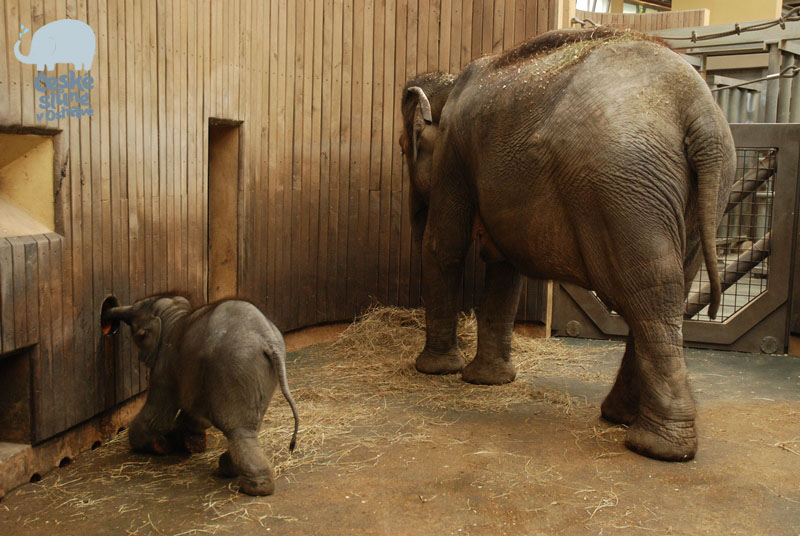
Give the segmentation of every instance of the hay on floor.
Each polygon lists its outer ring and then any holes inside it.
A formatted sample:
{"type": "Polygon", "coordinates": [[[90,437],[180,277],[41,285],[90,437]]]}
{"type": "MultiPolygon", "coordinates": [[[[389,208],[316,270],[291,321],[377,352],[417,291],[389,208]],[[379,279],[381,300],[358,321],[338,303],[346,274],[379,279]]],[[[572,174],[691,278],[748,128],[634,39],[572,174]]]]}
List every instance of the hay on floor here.
{"type": "MultiPolygon", "coordinates": [[[[459,375],[427,376],[414,370],[414,361],[425,344],[424,310],[374,306],[349,326],[333,344],[316,346],[288,365],[289,380],[300,414],[301,425],[296,452],[287,451],[293,425],[291,410],[277,391],[260,434],[261,444],[272,460],[277,477],[291,481],[299,474],[323,467],[335,467],[343,472],[357,471],[375,465],[386,448],[399,443],[430,441],[433,429],[458,424],[457,411],[500,412],[515,404],[535,402],[553,405],[566,413],[586,404],[562,390],[537,387],[537,377],[569,377],[587,380],[610,380],[586,369],[591,352],[580,353],[555,339],[535,339],[514,335],[511,355],[519,373],[514,383],[498,386],[480,386],[463,383],[459,375]]],[[[45,498],[49,506],[73,520],[87,519],[101,502],[112,501],[121,512],[143,512],[131,532],[136,533],[152,523],[145,515],[147,503],[167,501],[171,490],[210,487],[216,490],[202,498],[202,511],[214,513],[213,518],[192,531],[215,534],[223,520],[238,519],[263,524],[281,515],[264,508],[259,499],[236,494],[236,481],[219,481],[210,475],[228,442],[217,429],[210,429],[206,452],[177,460],[173,457],[147,456],[130,453],[126,433],[122,433],[92,454],[110,461],[88,474],[73,464],[61,471],[55,479],[47,478],[22,492],[45,498]],[[100,496],[91,489],[99,483],[107,490],[100,496]]],[[[458,345],[467,362],[473,357],[477,340],[475,315],[460,315],[458,345]]],[[[614,443],[591,425],[576,441],[614,443]]],[[[519,477],[525,480],[557,477],[545,467],[519,477]]]]}
{"type": "MultiPolygon", "coordinates": [[[[589,370],[586,365],[591,358],[588,353],[579,353],[556,339],[535,339],[515,334],[512,340],[512,360],[517,368],[517,380],[506,385],[486,386],[467,384],[457,375],[433,376],[421,374],[414,369],[414,362],[425,343],[425,310],[395,307],[375,306],[362,315],[342,333],[333,344],[315,347],[308,362],[293,363],[288,372],[301,415],[301,429],[297,452],[290,457],[286,443],[292,424],[290,413],[277,395],[274,403],[283,406],[283,410],[270,409],[271,414],[281,414],[265,425],[260,436],[272,449],[278,475],[298,465],[341,463],[357,448],[413,438],[418,441],[424,439],[424,428],[431,424],[424,419],[409,425],[403,433],[379,432],[385,419],[385,408],[392,405],[443,410],[493,412],[504,411],[511,405],[534,401],[549,403],[569,412],[577,405],[586,404],[562,390],[536,387],[536,377],[570,377],[584,380],[605,381],[611,379],[589,370]],[[372,441],[361,437],[336,453],[324,448],[324,443],[351,435],[353,427],[369,427],[372,441]]],[[[477,321],[474,314],[460,314],[458,340],[459,348],[467,362],[474,356],[477,343],[477,321]]]]}

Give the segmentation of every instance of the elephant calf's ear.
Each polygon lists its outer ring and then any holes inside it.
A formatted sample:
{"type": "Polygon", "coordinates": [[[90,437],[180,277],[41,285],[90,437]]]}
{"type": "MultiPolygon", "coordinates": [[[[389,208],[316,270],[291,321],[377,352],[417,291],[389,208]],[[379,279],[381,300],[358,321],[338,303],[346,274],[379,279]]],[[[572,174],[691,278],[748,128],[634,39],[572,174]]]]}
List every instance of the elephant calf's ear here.
{"type": "Polygon", "coordinates": [[[161,340],[162,324],[160,317],[154,316],[142,324],[134,334],[135,343],[140,350],[140,360],[144,362],[150,369],[154,366],[160,345],[161,340]]]}

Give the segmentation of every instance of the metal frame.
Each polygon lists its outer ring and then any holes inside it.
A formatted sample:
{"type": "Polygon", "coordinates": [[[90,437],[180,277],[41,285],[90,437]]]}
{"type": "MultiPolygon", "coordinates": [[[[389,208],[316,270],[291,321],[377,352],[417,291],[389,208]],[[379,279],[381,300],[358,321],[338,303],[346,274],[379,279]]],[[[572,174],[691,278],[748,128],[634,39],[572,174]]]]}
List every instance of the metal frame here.
{"type": "MultiPolygon", "coordinates": [[[[789,308],[794,257],[795,223],[798,189],[798,167],[800,163],[800,124],[732,124],[731,128],[737,148],[776,148],[777,169],[774,186],[775,190],[772,221],[772,248],[770,256],[770,273],[766,291],[722,323],[693,320],[685,320],[683,332],[685,345],[745,351],[781,352],[787,347],[789,339],[789,308]]],[[[587,290],[574,285],[559,283],[554,293],[553,331],[557,334],[596,338],[621,337],[627,335],[628,328],[621,316],[611,313],[600,300],[587,290]]]]}

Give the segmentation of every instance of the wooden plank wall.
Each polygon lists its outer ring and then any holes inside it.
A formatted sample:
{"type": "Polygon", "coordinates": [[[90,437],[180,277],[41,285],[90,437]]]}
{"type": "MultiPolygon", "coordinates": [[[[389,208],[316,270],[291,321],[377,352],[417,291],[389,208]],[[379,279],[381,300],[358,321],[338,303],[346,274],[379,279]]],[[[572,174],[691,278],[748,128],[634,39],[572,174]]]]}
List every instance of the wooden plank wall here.
{"type": "MultiPolygon", "coordinates": [[[[563,0],[142,0],[3,0],[0,33],[0,129],[50,134],[55,138],[56,233],[0,240],[0,353],[29,347],[33,365],[33,441],[40,441],[146,389],[147,372],[134,356],[126,327],[108,355],[100,347],[99,307],[105,295],[114,294],[123,304],[166,289],[187,292],[197,302],[204,300],[207,286],[207,179],[208,119],[241,121],[239,185],[239,294],[256,302],[284,331],[321,322],[350,319],[371,302],[418,306],[420,297],[419,245],[412,240],[406,212],[408,190],[398,143],[399,95],[405,80],[417,73],[432,70],[458,71],[474,57],[501,50],[560,24],[563,0]],[[35,31],[48,22],[65,18],[84,20],[96,31],[97,49],[93,66],[92,117],[36,120],[35,66],[21,64],[12,54],[21,23],[35,31]]],[[[528,285],[519,317],[537,320],[546,303],[538,283],[528,285]]],[[[472,307],[482,282],[482,267],[472,253],[464,286],[464,306],[472,307]]],[[[59,64],[55,76],[66,75],[68,65],[59,64]]]]}
{"type": "Polygon", "coordinates": [[[709,25],[710,13],[708,9],[698,9],[696,10],[668,11],[657,13],[633,14],[611,13],[601,13],[576,10],[575,17],[581,20],[588,19],[602,25],[607,25],[619,28],[628,28],[639,31],[646,32],[677,28],[685,28],[709,25]]]}
{"type": "MultiPolygon", "coordinates": [[[[212,94],[225,79],[213,73],[246,66],[239,92],[238,109],[232,117],[243,120],[243,147],[256,153],[253,158],[243,157],[242,186],[243,190],[240,288],[286,330],[332,320],[349,320],[372,301],[403,305],[419,305],[420,291],[419,245],[413,242],[405,213],[408,193],[398,141],[399,115],[398,96],[405,81],[416,73],[434,70],[457,72],[472,59],[483,54],[501,51],[528,37],[556,27],[562,3],[552,0],[310,0],[296,3],[281,1],[263,7],[240,5],[248,19],[259,21],[260,41],[246,31],[233,56],[212,56],[212,94]],[[250,100],[258,76],[265,80],[262,100],[250,100]],[[254,123],[245,117],[256,112],[268,123],[254,123]]],[[[464,307],[472,307],[482,284],[482,267],[472,252],[464,284],[464,307]]],[[[544,307],[538,283],[526,288],[520,318],[538,319],[544,307]]],[[[212,41],[228,23],[223,16],[212,18],[212,41]]]]}

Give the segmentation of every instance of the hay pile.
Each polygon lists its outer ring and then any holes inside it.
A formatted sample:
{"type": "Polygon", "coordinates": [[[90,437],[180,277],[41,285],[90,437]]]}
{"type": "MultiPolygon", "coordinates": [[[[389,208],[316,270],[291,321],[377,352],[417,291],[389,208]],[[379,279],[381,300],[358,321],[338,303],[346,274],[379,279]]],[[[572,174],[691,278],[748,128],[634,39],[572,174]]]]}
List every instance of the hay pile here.
{"type": "MultiPolygon", "coordinates": [[[[517,368],[517,379],[509,384],[498,386],[481,386],[464,383],[459,375],[431,376],[421,374],[414,369],[414,361],[424,346],[425,336],[424,310],[377,306],[370,309],[347,328],[332,345],[315,347],[310,357],[289,366],[289,377],[300,412],[301,426],[297,450],[290,458],[287,445],[292,423],[288,407],[276,397],[261,435],[269,451],[274,452],[273,462],[279,475],[299,466],[341,464],[356,466],[370,463],[375,460],[353,460],[352,455],[362,447],[392,444],[401,441],[424,441],[426,427],[447,422],[444,417],[424,417],[432,412],[422,412],[399,428],[388,423],[387,409],[413,407],[430,410],[495,412],[504,411],[511,405],[534,401],[550,403],[570,413],[574,407],[587,404],[560,390],[536,387],[536,377],[569,377],[592,381],[611,381],[607,376],[587,370],[587,354],[579,354],[555,339],[534,339],[514,334],[512,341],[512,359],[517,368]]],[[[477,321],[474,314],[461,314],[459,321],[458,347],[468,363],[474,355],[477,343],[477,321]]]]}

